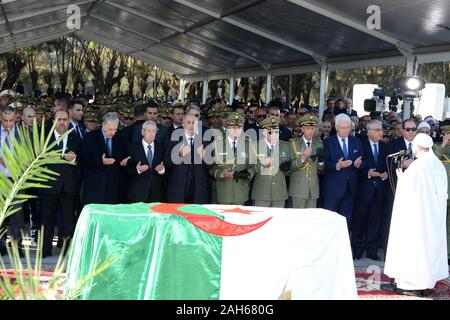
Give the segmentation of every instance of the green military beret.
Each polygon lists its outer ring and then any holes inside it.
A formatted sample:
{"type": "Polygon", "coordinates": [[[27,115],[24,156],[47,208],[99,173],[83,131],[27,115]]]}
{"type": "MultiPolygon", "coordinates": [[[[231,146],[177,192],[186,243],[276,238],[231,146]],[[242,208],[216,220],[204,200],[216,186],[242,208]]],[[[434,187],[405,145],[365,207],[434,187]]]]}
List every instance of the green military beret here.
{"type": "Polygon", "coordinates": [[[227,127],[228,126],[238,126],[242,127],[244,124],[245,120],[243,116],[239,113],[235,112],[233,112],[229,114],[226,120],[227,127]]]}
{"type": "Polygon", "coordinates": [[[279,121],[278,119],[273,117],[270,117],[263,120],[260,125],[263,129],[275,129],[279,128],[279,121]]]}
{"type": "Polygon", "coordinates": [[[309,114],[307,114],[303,116],[299,119],[299,122],[300,126],[317,126],[318,122],[318,118],[316,116],[309,114]]]}

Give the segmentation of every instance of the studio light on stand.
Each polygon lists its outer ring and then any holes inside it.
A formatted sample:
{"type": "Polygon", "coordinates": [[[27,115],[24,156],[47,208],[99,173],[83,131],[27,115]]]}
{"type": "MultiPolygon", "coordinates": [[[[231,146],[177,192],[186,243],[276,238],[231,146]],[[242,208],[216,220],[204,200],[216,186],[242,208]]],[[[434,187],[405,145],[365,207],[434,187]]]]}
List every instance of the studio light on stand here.
{"type": "Polygon", "coordinates": [[[402,79],[398,80],[396,85],[397,89],[402,95],[404,100],[403,107],[403,120],[410,118],[413,102],[416,97],[418,97],[420,91],[425,88],[425,81],[421,78],[417,76],[409,76],[402,79]]]}

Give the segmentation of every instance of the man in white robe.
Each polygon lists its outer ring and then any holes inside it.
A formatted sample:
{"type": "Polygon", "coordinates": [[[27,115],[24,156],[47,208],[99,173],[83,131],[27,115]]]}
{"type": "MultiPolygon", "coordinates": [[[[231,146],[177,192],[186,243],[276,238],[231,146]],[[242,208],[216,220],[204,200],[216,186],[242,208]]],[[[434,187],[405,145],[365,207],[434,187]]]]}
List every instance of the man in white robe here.
{"type": "Polygon", "coordinates": [[[445,168],[432,151],[433,142],[431,137],[425,134],[418,134],[413,141],[413,152],[416,159],[411,164],[404,172],[397,170],[398,182],[395,197],[384,271],[386,275],[395,279],[397,293],[412,295],[423,295],[424,290],[434,288],[436,282],[449,276],[447,261],[446,222],[447,188],[447,174],[445,168]]]}

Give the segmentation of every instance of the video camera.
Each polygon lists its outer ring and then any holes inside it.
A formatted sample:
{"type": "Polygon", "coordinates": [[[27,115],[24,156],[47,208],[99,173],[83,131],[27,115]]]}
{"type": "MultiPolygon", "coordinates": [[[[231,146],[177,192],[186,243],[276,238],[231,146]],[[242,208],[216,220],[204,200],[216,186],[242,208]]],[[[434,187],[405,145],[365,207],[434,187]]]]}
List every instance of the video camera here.
{"type": "Polygon", "coordinates": [[[398,94],[396,90],[394,90],[393,94],[390,99],[389,104],[389,110],[392,111],[397,112],[397,107],[399,103],[399,100],[403,100],[403,98],[402,96],[398,94]]]}
{"type": "Polygon", "coordinates": [[[379,86],[379,87],[373,90],[373,98],[364,100],[364,111],[369,112],[374,112],[381,113],[384,111],[385,107],[385,91],[383,87],[379,86]]]}

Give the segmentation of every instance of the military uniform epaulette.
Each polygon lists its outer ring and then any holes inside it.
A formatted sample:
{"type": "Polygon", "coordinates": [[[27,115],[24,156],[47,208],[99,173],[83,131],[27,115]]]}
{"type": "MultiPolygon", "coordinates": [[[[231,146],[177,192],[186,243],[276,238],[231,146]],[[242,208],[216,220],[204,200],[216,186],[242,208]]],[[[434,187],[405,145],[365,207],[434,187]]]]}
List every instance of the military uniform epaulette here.
{"type": "Polygon", "coordinates": [[[290,138],[289,140],[290,142],[294,141],[298,141],[301,139],[297,137],[295,138],[290,138]]]}
{"type": "MultiPolygon", "coordinates": [[[[285,145],[289,145],[289,142],[281,140],[279,142],[281,146],[281,144],[285,145]]],[[[294,139],[289,139],[292,140],[294,139]]]]}

